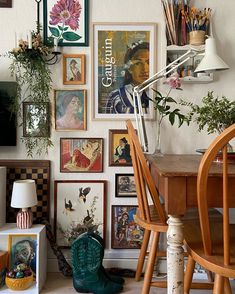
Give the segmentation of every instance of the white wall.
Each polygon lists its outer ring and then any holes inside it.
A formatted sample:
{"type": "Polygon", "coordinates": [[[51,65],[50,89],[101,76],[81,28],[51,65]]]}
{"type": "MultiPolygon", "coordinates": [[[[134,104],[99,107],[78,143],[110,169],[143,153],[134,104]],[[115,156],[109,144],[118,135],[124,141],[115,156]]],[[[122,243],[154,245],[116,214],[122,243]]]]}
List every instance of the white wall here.
{"type": "MultiPolygon", "coordinates": [[[[47,158],[51,160],[52,164],[52,184],[55,179],[104,179],[108,181],[107,209],[107,248],[110,248],[110,208],[112,204],[136,204],[135,199],[120,199],[114,197],[114,180],[116,172],[132,172],[132,168],[122,167],[118,168],[114,167],[108,167],[108,129],[114,129],[125,128],[125,123],[121,121],[92,121],[91,108],[92,101],[91,92],[92,85],[91,84],[92,77],[91,66],[92,62],[91,49],[92,43],[90,39],[90,46],[81,48],[73,47],[63,48],[63,53],[82,53],[86,54],[86,85],[78,87],[76,86],[64,86],[62,82],[62,63],[51,66],[54,89],[62,89],[85,88],[88,92],[88,127],[86,132],[56,132],[52,129],[52,138],[55,146],[50,150],[47,158]],[[92,137],[92,136],[104,138],[105,142],[104,155],[105,153],[104,168],[104,172],[98,174],[60,173],[59,168],[59,138],[68,136],[75,137],[92,137]]],[[[219,95],[223,94],[233,100],[235,93],[235,40],[234,33],[235,21],[234,14],[235,4],[234,0],[228,0],[221,2],[221,0],[202,0],[198,1],[190,1],[200,8],[208,7],[212,8],[214,12],[213,19],[213,32],[217,42],[218,51],[221,56],[230,67],[230,70],[215,74],[214,82],[209,84],[191,84],[183,85],[182,97],[194,102],[198,103],[208,90],[212,90],[219,95]]],[[[156,57],[158,70],[165,65],[165,48],[166,44],[164,31],[165,27],[161,4],[161,0],[90,0],[90,37],[92,34],[92,22],[152,22],[157,23],[157,48],[156,57]]],[[[15,44],[15,32],[20,33],[25,33],[29,30],[35,29],[36,19],[36,3],[32,0],[13,0],[13,8],[0,8],[0,55],[12,49],[15,44]]],[[[213,137],[206,134],[206,132],[198,133],[196,126],[192,124],[190,127],[184,126],[179,129],[176,126],[172,127],[167,120],[163,125],[162,151],[168,153],[195,153],[195,149],[200,148],[206,148],[213,137]]],[[[17,159],[26,159],[26,153],[22,144],[19,138],[22,134],[22,130],[18,130],[18,138],[17,147],[0,147],[0,158],[17,159]]],[[[10,64],[10,60],[2,57],[0,60],[0,80],[12,80],[8,68],[10,64]]],[[[155,142],[154,137],[155,123],[149,123],[148,132],[151,132],[150,139],[151,152],[153,151],[155,142]]],[[[51,215],[53,220],[53,189],[51,195],[52,202],[51,205],[51,215]]],[[[166,90],[163,85],[158,85],[162,91],[166,90]]],[[[124,251],[119,251],[120,256],[125,256],[124,251]]]]}

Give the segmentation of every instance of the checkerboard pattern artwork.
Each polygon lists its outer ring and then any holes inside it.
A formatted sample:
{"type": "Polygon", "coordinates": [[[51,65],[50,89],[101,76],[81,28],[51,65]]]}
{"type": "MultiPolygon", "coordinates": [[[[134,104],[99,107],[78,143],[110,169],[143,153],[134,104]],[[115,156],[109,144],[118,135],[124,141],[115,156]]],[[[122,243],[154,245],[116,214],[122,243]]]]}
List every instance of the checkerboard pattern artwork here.
{"type": "Polygon", "coordinates": [[[18,210],[10,206],[12,190],[14,181],[19,180],[30,179],[35,180],[37,192],[38,200],[37,206],[32,208],[33,214],[33,223],[40,223],[42,219],[49,219],[50,189],[50,161],[48,160],[0,160],[0,166],[7,166],[7,175],[6,198],[6,223],[12,223],[16,222],[16,215],[18,210]]]}

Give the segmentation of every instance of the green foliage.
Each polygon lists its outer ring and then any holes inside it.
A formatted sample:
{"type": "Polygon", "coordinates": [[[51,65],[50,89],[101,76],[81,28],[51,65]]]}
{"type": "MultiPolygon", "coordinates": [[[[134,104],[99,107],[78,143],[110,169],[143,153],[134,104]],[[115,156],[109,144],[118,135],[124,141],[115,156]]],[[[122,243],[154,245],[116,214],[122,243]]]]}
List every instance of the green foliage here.
{"type": "Polygon", "coordinates": [[[192,103],[188,103],[182,100],[180,104],[188,106],[192,109],[188,113],[187,117],[189,121],[195,121],[198,125],[198,130],[200,131],[207,127],[207,133],[209,134],[217,132],[220,133],[226,128],[230,126],[231,124],[235,123],[235,101],[230,101],[223,95],[222,98],[214,97],[213,91],[209,91],[205,97],[203,97],[201,106],[192,103]]]}
{"type": "Polygon", "coordinates": [[[167,95],[165,96],[163,96],[160,92],[153,89],[156,94],[156,96],[153,101],[154,105],[154,109],[158,111],[159,115],[159,124],[160,126],[163,119],[163,118],[168,116],[169,122],[170,120],[171,125],[174,125],[177,117],[178,121],[178,127],[182,126],[182,125],[185,121],[188,125],[188,119],[185,115],[180,112],[180,109],[176,108],[172,109],[172,104],[177,104],[176,100],[169,96],[171,89],[169,91],[167,95]]]}

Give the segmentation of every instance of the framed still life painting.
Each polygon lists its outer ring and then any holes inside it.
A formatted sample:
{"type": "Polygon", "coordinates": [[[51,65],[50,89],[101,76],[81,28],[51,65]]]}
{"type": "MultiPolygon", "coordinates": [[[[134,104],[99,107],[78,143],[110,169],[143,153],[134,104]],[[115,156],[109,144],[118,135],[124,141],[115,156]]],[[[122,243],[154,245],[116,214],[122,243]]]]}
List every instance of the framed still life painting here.
{"type": "Polygon", "coordinates": [[[144,231],[141,227],[136,224],[134,220],[134,216],[136,213],[137,206],[132,205],[112,205],[112,232],[111,247],[114,249],[140,249],[143,239],[144,231]]]}
{"type": "Polygon", "coordinates": [[[11,269],[20,263],[24,263],[30,265],[30,267],[35,275],[36,275],[36,271],[37,249],[37,235],[35,234],[29,235],[31,234],[9,234],[8,239],[8,245],[9,265],[9,269],[11,269]]]}
{"type": "Polygon", "coordinates": [[[85,232],[93,232],[99,234],[105,241],[105,230],[106,214],[105,210],[106,206],[106,181],[99,180],[83,181],[74,180],[76,181],[66,180],[68,181],[55,181],[54,192],[55,190],[55,213],[54,217],[55,223],[55,232],[57,245],[64,248],[70,247],[73,241],[81,234],[85,232]]]}
{"type": "Polygon", "coordinates": [[[135,197],[137,196],[136,191],[136,187],[134,178],[134,174],[115,174],[115,197],[135,197]]]}
{"type": "Polygon", "coordinates": [[[64,54],[63,57],[63,84],[77,85],[81,84],[85,84],[85,55],[83,54],[64,54]]]}
{"type": "Polygon", "coordinates": [[[130,151],[129,136],[127,130],[121,129],[111,129],[113,130],[109,130],[109,166],[131,166],[132,164],[131,156],[130,151]]]}
{"type": "Polygon", "coordinates": [[[86,130],[87,112],[86,90],[54,90],[55,108],[55,130],[59,131],[86,130]]]}
{"type": "Polygon", "coordinates": [[[47,43],[49,39],[53,39],[58,41],[58,46],[88,46],[89,36],[88,26],[89,20],[88,21],[89,13],[89,0],[76,0],[78,1],[70,0],[65,1],[61,0],[43,0],[43,20],[44,42],[47,43]]]}
{"type": "Polygon", "coordinates": [[[72,172],[80,172],[80,173],[84,172],[95,173],[103,171],[103,138],[60,138],[60,171],[65,173],[72,172]]]}
{"type": "MultiPolygon", "coordinates": [[[[134,86],[141,84],[154,74],[155,70],[156,32],[155,24],[142,23],[134,24],[130,23],[126,24],[110,23],[93,23],[93,87],[93,119],[119,119],[123,120],[128,119],[134,119],[134,105],[133,92],[134,86]]],[[[153,105],[148,98],[153,96],[152,90],[147,90],[142,92],[141,97],[141,102],[146,114],[146,119],[154,119],[154,109],[153,105]]]]}

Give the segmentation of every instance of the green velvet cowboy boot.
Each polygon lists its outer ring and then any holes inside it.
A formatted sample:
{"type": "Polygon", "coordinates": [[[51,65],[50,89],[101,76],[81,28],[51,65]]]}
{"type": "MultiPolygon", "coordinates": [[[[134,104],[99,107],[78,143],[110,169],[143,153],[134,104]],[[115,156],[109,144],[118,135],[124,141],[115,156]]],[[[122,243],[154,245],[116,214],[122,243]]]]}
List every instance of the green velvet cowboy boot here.
{"type": "Polygon", "coordinates": [[[73,283],[74,287],[77,291],[82,293],[86,293],[90,292],[96,294],[113,294],[118,293],[123,289],[122,285],[113,281],[108,278],[102,270],[102,262],[104,254],[104,249],[102,245],[97,239],[86,233],[84,233],[76,239],[73,243],[71,247],[71,251],[73,274],[73,283]]]}

